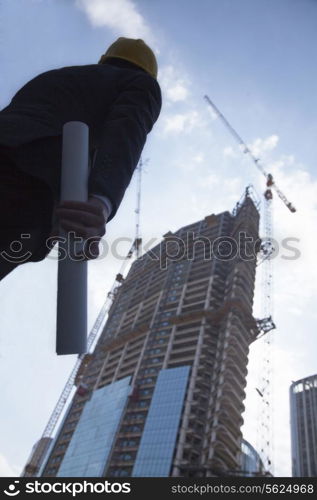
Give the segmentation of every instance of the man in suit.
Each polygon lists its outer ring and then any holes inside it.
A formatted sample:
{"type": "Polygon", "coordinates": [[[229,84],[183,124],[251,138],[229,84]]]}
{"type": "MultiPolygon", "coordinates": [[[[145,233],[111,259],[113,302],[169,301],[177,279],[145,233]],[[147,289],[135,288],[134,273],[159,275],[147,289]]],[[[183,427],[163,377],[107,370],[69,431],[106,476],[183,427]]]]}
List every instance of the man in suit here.
{"type": "Polygon", "coordinates": [[[161,93],[157,80],[157,63],[153,52],[143,41],[121,37],[110,46],[97,64],[61,68],[42,73],[29,82],[17,92],[9,105],[0,112],[0,280],[21,263],[41,261],[49,252],[50,246],[49,241],[56,223],[66,231],[74,231],[76,235],[94,242],[85,256],[89,259],[98,257],[98,244],[105,231],[105,224],[115,216],[139,159],[148,134],[159,115],[161,107],[161,93]],[[89,198],[86,203],[70,201],[59,203],[62,138],[62,126],[69,121],[81,121],[87,124],[90,132],[89,145],[91,167],[88,184],[89,198]]]}

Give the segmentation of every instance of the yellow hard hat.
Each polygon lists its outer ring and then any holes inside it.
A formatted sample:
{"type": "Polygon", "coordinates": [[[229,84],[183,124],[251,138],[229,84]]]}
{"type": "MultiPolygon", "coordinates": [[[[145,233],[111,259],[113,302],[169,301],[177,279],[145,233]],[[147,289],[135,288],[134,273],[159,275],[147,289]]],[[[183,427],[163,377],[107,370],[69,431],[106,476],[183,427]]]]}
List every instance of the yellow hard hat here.
{"type": "Polygon", "coordinates": [[[120,37],[113,43],[101,57],[99,61],[101,64],[109,58],[113,57],[123,59],[135,64],[143,69],[156,79],[158,70],[156,58],[150,47],[141,39],[135,39],[120,37]]]}

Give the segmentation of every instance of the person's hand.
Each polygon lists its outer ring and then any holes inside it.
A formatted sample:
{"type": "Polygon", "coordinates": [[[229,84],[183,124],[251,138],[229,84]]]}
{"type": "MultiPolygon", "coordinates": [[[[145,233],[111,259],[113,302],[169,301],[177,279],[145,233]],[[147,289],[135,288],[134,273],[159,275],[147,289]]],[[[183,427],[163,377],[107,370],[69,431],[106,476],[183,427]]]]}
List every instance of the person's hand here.
{"type": "Polygon", "coordinates": [[[108,215],[106,208],[103,202],[97,198],[90,197],[88,202],[68,201],[61,202],[55,209],[55,215],[57,219],[58,226],[63,230],[67,232],[74,232],[76,237],[80,237],[84,240],[89,240],[84,246],[84,254],[87,259],[94,259],[98,257],[99,253],[99,242],[106,232],[105,227],[107,221],[108,215]]]}

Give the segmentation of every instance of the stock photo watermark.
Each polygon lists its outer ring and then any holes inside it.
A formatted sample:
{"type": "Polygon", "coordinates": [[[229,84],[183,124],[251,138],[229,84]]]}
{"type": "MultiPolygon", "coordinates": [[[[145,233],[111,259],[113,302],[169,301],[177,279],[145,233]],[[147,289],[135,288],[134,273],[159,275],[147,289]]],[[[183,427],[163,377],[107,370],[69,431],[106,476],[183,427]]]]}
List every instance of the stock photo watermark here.
{"type": "MultiPolygon", "coordinates": [[[[185,260],[198,260],[208,261],[214,259],[224,261],[232,261],[236,259],[247,262],[256,260],[275,259],[279,257],[284,260],[298,260],[302,254],[299,249],[300,239],[295,237],[287,237],[279,241],[275,239],[255,238],[248,236],[246,232],[242,231],[235,236],[221,236],[211,240],[205,236],[197,236],[192,232],[188,232],[184,238],[173,235],[168,235],[163,242],[158,238],[152,238],[142,243],[140,260],[146,258],[158,262],[161,269],[166,269],[169,262],[175,262],[185,260]]],[[[128,237],[118,237],[110,243],[104,239],[90,238],[84,239],[71,232],[64,236],[56,236],[47,238],[45,242],[47,258],[51,260],[63,260],[67,258],[76,261],[82,261],[90,259],[98,242],[98,253],[94,256],[99,259],[105,259],[110,255],[118,260],[126,260],[127,252],[122,252],[122,246],[132,247],[135,239],[128,237]]],[[[22,264],[30,260],[33,254],[30,250],[31,235],[23,233],[18,240],[12,241],[8,248],[0,253],[1,257],[11,263],[22,264]]]]}

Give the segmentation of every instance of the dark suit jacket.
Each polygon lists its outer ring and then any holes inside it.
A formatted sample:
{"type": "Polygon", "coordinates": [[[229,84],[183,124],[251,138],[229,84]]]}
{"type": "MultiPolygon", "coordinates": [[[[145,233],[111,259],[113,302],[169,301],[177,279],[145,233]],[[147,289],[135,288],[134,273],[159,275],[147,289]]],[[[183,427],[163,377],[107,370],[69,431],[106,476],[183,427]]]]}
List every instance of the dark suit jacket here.
{"type": "Polygon", "coordinates": [[[113,209],[109,219],[115,215],[138,162],[148,134],[159,115],[161,107],[161,95],[160,88],[156,80],[146,73],[136,68],[117,67],[111,64],[93,65],[67,67],[46,72],[36,77],[19,90],[9,105],[0,112],[0,144],[21,169],[42,179],[49,184],[57,197],[59,188],[61,153],[61,138],[63,124],[69,121],[81,121],[86,123],[90,130],[90,152],[94,159],[89,179],[89,192],[107,196],[112,203],[113,209]]]}

